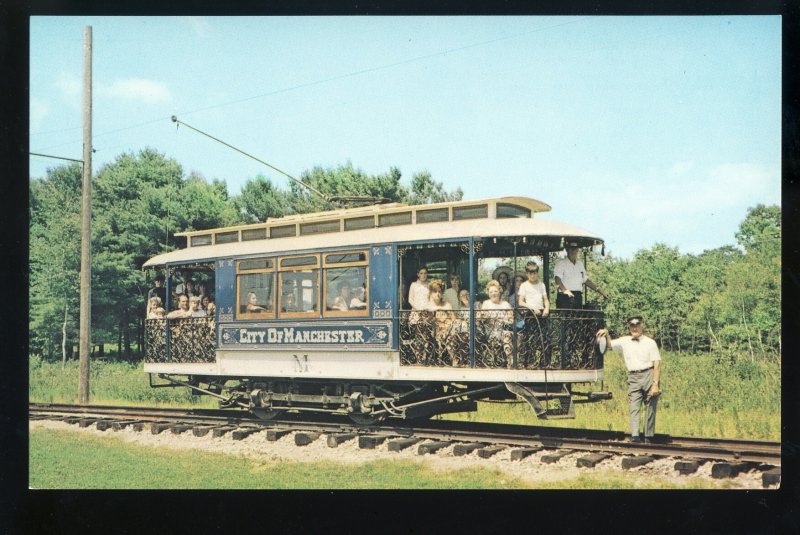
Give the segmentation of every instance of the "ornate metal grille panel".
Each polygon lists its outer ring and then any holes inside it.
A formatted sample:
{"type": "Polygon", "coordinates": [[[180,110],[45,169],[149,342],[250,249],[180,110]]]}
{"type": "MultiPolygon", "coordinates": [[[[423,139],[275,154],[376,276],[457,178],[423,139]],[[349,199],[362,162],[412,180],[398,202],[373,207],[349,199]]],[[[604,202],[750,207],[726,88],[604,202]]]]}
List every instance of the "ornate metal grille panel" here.
{"type": "MultiPolygon", "coordinates": [[[[475,366],[484,368],[543,369],[574,370],[603,368],[602,356],[597,349],[595,334],[604,324],[602,311],[588,310],[553,310],[548,318],[535,317],[527,308],[512,310],[480,310],[475,312],[475,366]]],[[[470,366],[469,341],[469,310],[453,311],[401,311],[400,316],[400,349],[401,365],[445,366],[470,366]]]]}
{"type": "Polygon", "coordinates": [[[203,318],[151,319],[146,320],[145,336],[146,340],[145,357],[146,362],[198,363],[215,361],[215,340],[214,317],[203,318]],[[166,334],[169,327],[169,351],[167,351],[166,334]]]}

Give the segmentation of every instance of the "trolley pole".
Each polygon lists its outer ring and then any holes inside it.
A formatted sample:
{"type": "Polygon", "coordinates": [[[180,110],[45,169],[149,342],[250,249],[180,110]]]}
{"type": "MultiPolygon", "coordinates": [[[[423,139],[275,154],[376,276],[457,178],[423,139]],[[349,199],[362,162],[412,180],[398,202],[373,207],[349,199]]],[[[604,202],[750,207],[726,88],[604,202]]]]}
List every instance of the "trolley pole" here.
{"type": "Polygon", "coordinates": [[[89,378],[91,343],[91,180],[92,168],[91,164],[92,150],[92,26],[86,26],[84,30],[84,73],[83,112],[83,159],[82,192],[81,257],[80,282],[79,364],[79,403],[84,404],[89,402],[89,378]]]}

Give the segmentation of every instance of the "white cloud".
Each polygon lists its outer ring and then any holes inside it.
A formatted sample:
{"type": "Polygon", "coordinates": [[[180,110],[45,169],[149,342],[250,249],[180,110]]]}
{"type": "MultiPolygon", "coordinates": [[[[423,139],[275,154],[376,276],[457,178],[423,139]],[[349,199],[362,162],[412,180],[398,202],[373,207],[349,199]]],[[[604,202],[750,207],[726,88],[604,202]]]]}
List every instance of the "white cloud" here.
{"type": "Polygon", "coordinates": [[[671,175],[680,176],[684,175],[688,172],[694,168],[694,161],[683,161],[681,162],[677,162],[673,165],[669,171],[671,175]]]}
{"type": "Polygon", "coordinates": [[[82,83],[80,78],[74,75],[70,75],[62,72],[56,80],[56,86],[68,100],[72,100],[82,92],[82,83]]]}
{"type": "Polygon", "coordinates": [[[167,86],[159,82],[139,78],[118,79],[109,85],[99,85],[97,89],[98,93],[104,96],[129,100],[137,100],[151,103],[167,101],[172,98],[171,94],[167,86]]]}
{"type": "Polygon", "coordinates": [[[187,19],[192,29],[193,29],[197,36],[202,37],[206,37],[211,29],[211,26],[207,18],[199,17],[187,17],[187,19]]]}
{"type": "Polygon", "coordinates": [[[46,101],[31,96],[29,109],[30,115],[30,129],[32,133],[40,129],[43,121],[49,112],[50,107],[46,101]]]}

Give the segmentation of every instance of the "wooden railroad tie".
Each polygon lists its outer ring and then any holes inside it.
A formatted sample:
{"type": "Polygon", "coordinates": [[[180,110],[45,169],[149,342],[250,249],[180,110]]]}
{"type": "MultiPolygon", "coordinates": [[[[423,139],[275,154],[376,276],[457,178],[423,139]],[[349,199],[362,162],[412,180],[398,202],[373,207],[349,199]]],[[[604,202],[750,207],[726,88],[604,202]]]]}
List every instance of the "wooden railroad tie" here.
{"type": "Polygon", "coordinates": [[[85,428],[90,426],[96,422],[100,420],[100,418],[81,418],[78,422],[79,427],[81,428],[85,428]]]}
{"type": "Polygon", "coordinates": [[[467,443],[465,444],[456,444],[453,451],[454,456],[461,456],[466,455],[477,449],[481,448],[486,445],[482,443],[467,443]]]}
{"type": "Polygon", "coordinates": [[[192,434],[197,437],[201,437],[206,435],[214,429],[220,427],[216,425],[209,425],[205,426],[196,426],[192,428],[192,434]]]}
{"type": "Polygon", "coordinates": [[[178,424],[171,427],[170,428],[170,432],[173,434],[180,434],[188,430],[193,428],[193,424],[178,424]]]}
{"type": "Polygon", "coordinates": [[[431,454],[452,444],[452,441],[435,441],[422,444],[418,447],[418,455],[431,454]]]}
{"type": "Polygon", "coordinates": [[[111,428],[114,422],[111,420],[106,419],[102,419],[96,422],[96,428],[100,431],[105,431],[111,428]]]}
{"type": "Polygon", "coordinates": [[[698,470],[700,463],[697,461],[677,461],[674,466],[674,469],[678,471],[682,475],[688,475],[694,473],[698,470]]]}
{"type": "Polygon", "coordinates": [[[544,449],[543,447],[537,446],[533,447],[520,448],[512,450],[510,460],[513,461],[520,461],[525,458],[544,449]]]}
{"type": "Polygon", "coordinates": [[[77,424],[83,418],[75,416],[74,416],[71,416],[64,418],[64,421],[69,424],[77,424]]]}
{"type": "Polygon", "coordinates": [[[364,449],[375,449],[379,445],[383,443],[388,437],[379,435],[365,435],[358,437],[358,444],[359,448],[364,449]]]}
{"type": "Polygon", "coordinates": [[[253,434],[261,431],[263,429],[257,428],[241,428],[234,430],[231,434],[232,439],[237,441],[242,440],[247,437],[253,434]]]}
{"type": "Polygon", "coordinates": [[[327,435],[327,443],[328,447],[333,448],[338,447],[338,445],[342,443],[353,439],[357,435],[354,433],[339,433],[335,434],[327,435]]]}
{"type": "Polygon", "coordinates": [[[735,477],[739,474],[747,471],[753,468],[753,463],[744,462],[736,463],[731,463],[726,462],[722,463],[717,463],[712,466],[711,476],[716,479],[731,478],[735,477]]]}
{"type": "Polygon", "coordinates": [[[410,437],[401,439],[393,440],[388,443],[388,450],[394,452],[401,451],[422,441],[424,439],[417,437],[410,437]]]}
{"type": "Polygon", "coordinates": [[[766,488],[770,485],[779,485],[781,481],[781,467],[775,467],[762,473],[762,486],[766,488]]]}
{"type": "Polygon", "coordinates": [[[477,451],[479,458],[487,459],[504,450],[508,447],[504,445],[493,445],[495,446],[489,446],[481,449],[477,451]]]}
{"type": "Polygon", "coordinates": [[[134,425],[138,423],[144,423],[138,420],[121,420],[119,421],[114,421],[112,424],[112,429],[115,431],[119,431],[131,425],[134,425]]]}
{"type": "Polygon", "coordinates": [[[553,453],[544,455],[541,457],[541,461],[546,464],[551,464],[556,462],[567,455],[573,453],[573,450],[561,450],[553,453]]]}
{"type": "Polygon", "coordinates": [[[626,470],[637,467],[645,465],[655,460],[655,457],[644,455],[640,456],[632,457],[624,457],[621,463],[621,467],[626,470]]]}
{"type": "Polygon", "coordinates": [[[151,433],[155,435],[160,433],[168,429],[174,425],[174,423],[154,422],[151,425],[151,433]]]}
{"type": "Polygon", "coordinates": [[[310,444],[315,441],[320,437],[321,433],[317,432],[297,432],[295,435],[295,444],[298,446],[304,446],[310,444]]]}
{"type": "Polygon", "coordinates": [[[578,467],[593,468],[600,462],[613,456],[614,455],[610,453],[601,452],[599,453],[592,453],[577,459],[576,466],[578,467]]]}
{"type": "Polygon", "coordinates": [[[211,430],[212,438],[219,438],[223,436],[227,433],[236,429],[236,426],[223,426],[221,427],[216,427],[211,430]]]}
{"type": "Polygon", "coordinates": [[[292,432],[290,429],[268,429],[266,433],[266,440],[273,442],[277,441],[284,436],[292,432]]]}
{"type": "Polygon", "coordinates": [[[137,421],[139,422],[135,422],[132,424],[134,431],[139,432],[143,431],[146,424],[146,422],[142,421],[137,421]]]}

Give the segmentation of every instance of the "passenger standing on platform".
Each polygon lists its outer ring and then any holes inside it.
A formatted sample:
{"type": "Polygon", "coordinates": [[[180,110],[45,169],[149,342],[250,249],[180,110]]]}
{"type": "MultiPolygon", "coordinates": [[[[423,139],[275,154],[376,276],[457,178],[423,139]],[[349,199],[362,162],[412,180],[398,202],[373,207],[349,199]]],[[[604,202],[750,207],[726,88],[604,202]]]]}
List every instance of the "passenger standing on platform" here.
{"type": "Polygon", "coordinates": [[[408,300],[412,310],[423,310],[427,308],[429,297],[429,290],[428,271],[426,267],[422,266],[417,273],[418,280],[411,283],[408,300]]]}
{"type": "Polygon", "coordinates": [[[154,287],[149,290],[147,295],[148,301],[148,307],[147,312],[148,314],[153,310],[150,306],[153,297],[159,297],[161,304],[166,304],[166,289],[164,286],[164,277],[160,272],[155,276],[154,283],[154,287]]]}
{"type": "Polygon", "coordinates": [[[191,313],[189,309],[189,298],[184,294],[179,294],[177,298],[178,304],[178,308],[170,312],[166,317],[169,319],[190,317],[191,313]]]}
{"type": "Polygon", "coordinates": [[[444,291],[444,300],[451,305],[452,309],[456,309],[460,308],[459,304],[459,300],[458,296],[460,291],[460,279],[458,275],[452,274],[449,278],[450,283],[450,287],[444,291]]]}
{"type": "Polygon", "coordinates": [[[200,309],[200,297],[196,295],[189,298],[189,303],[190,317],[206,317],[208,313],[204,310],[200,309]]]}
{"type": "Polygon", "coordinates": [[[645,408],[645,429],[644,434],[645,442],[651,441],[655,433],[656,412],[658,397],[661,392],[659,387],[661,358],[655,340],[643,335],[643,318],[639,315],[633,315],[628,318],[626,323],[631,334],[612,340],[607,329],[602,329],[597,332],[597,337],[604,337],[609,348],[622,353],[628,373],[628,391],[631,437],[631,442],[641,442],[640,433],[640,412],[642,403],[645,408]]]}
{"type": "Polygon", "coordinates": [[[535,262],[531,261],[526,264],[527,281],[523,282],[518,291],[518,305],[530,309],[536,316],[545,317],[549,316],[549,311],[550,305],[545,286],[539,279],[539,265],[535,262]]]}
{"type": "Polygon", "coordinates": [[[601,294],[604,298],[609,299],[609,294],[598,288],[589,278],[583,262],[577,259],[579,247],[577,242],[570,241],[566,243],[567,258],[562,259],[557,262],[554,269],[555,281],[558,289],[556,304],[557,308],[578,309],[582,308],[582,286],[585,285],[601,294]]]}

